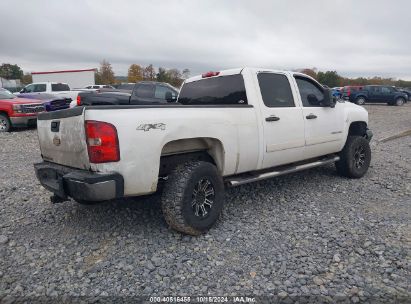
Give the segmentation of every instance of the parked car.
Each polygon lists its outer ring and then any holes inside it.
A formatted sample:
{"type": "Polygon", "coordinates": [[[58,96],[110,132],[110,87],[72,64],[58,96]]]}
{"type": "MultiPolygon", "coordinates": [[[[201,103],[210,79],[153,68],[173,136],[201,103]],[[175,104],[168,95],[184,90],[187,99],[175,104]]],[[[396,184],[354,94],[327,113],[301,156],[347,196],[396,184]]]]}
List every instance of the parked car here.
{"type": "Polygon", "coordinates": [[[0,92],[6,92],[11,94],[13,93],[8,90],[4,88],[0,88],[0,92]]]}
{"type": "Polygon", "coordinates": [[[400,106],[407,102],[407,95],[394,87],[390,86],[376,85],[366,85],[360,89],[353,92],[348,96],[347,95],[346,99],[357,104],[362,105],[367,102],[376,103],[386,103],[389,105],[393,105],[400,106]]]}
{"type": "Polygon", "coordinates": [[[82,90],[70,90],[69,85],[65,83],[49,82],[40,82],[36,83],[33,83],[26,86],[18,93],[14,94],[24,97],[27,95],[31,96],[34,94],[46,93],[66,98],[71,98],[72,100],[76,100],[78,93],[82,90]]]}
{"type": "Polygon", "coordinates": [[[340,99],[342,96],[342,87],[334,87],[332,88],[331,89],[332,95],[338,99],[340,99]]]}
{"type": "Polygon", "coordinates": [[[350,100],[349,99],[352,93],[362,89],[364,87],[362,86],[344,86],[341,91],[341,98],[346,100],[350,100]]]}
{"type": "Polygon", "coordinates": [[[20,96],[20,93],[15,96],[31,99],[41,100],[42,101],[46,111],[50,112],[51,111],[66,109],[70,107],[71,99],[72,98],[68,98],[61,96],[56,96],[51,94],[45,93],[35,93],[31,94],[21,94],[24,96],[20,96]]]}
{"type": "Polygon", "coordinates": [[[85,89],[116,89],[113,86],[109,85],[88,85],[90,86],[86,86],[85,89]]]}
{"type": "Polygon", "coordinates": [[[118,105],[141,104],[164,103],[171,102],[175,102],[178,94],[178,90],[172,86],[166,83],[147,81],[142,81],[133,85],[132,93],[128,93],[117,91],[108,92],[104,91],[98,92],[83,92],[79,93],[76,103],[78,105],[118,105]]]}
{"type": "Polygon", "coordinates": [[[13,94],[6,90],[0,90],[0,132],[6,132],[10,131],[15,127],[21,127],[32,126],[36,124],[37,116],[38,113],[43,112],[45,108],[42,101],[17,97],[13,94]]]}
{"type": "Polygon", "coordinates": [[[372,134],[368,127],[368,113],[364,108],[348,102],[336,102],[328,89],[324,88],[314,79],[301,73],[249,68],[239,68],[217,72],[210,72],[187,79],[182,86],[177,103],[150,103],[143,105],[130,104],[122,106],[88,106],[41,114],[38,123],[38,135],[43,161],[35,165],[36,176],[44,187],[55,194],[53,201],[64,201],[71,197],[81,203],[88,204],[92,202],[150,194],[157,190],[160,182],[165,182],[162,194],[162,210],[168,224],[180,232],[197,235],[207,230],[216,222],[223,207],[225,187],[236,186],[334,162],[340,175],[352,178],[361,178],[367,171],[372,157],[369,144],[372,134]]]}

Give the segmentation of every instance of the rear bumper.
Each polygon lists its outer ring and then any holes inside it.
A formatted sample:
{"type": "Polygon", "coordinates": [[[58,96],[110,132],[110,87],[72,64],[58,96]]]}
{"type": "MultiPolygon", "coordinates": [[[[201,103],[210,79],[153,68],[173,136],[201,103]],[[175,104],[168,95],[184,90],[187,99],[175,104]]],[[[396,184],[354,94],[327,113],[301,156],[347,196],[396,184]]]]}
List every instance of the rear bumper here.
{"type": "Polygon", "coordinates": [[[93,201],[104,201],[119,198],[124,196],[124,181],[122,176],[117,173],[102,174],[84,170],[76,169],[47,162],[34,164],[36,175],[43,187],[52,192],[59,197],[66,200],[69,196],[76,200],[93,201]]]}
{"type": "Polygon", "coordinates": [[[17,127],[21,126],[22,127],[28,126],[32,126],[36,125],[37,119],[37,115],[33,115],[35,116],[20,116],[10,117],[10,121],[12,125],[12,126],[17,127]]]}

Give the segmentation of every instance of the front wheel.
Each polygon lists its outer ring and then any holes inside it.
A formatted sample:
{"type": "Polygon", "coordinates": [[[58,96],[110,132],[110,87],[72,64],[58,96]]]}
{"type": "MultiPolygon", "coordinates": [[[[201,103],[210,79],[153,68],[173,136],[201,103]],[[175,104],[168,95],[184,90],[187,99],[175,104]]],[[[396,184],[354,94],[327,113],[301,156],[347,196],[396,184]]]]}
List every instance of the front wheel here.
{"type": "Polygon", "coordinates": [[[210,229],[218,219],[223,207],[224,197],[224,186],[222,178],[217,169],[213,164],[201,161],[193,161],[177,166],[168,176],[168,180],[164,188],[162,198],[162,210],[166,221],[170,227],[185,234],[194,235],[198,235],[210,229]]]}
{"type": "Polygon", "coordinates": [[[359,178],[365,175],[368,170],[370,164],[371,158],[371,151],[370,146],[368,140],[361,136],[348,136],[346,143],[343,149],[339,154],[340,160],[335,163],[337,171],[340,175],[347,177],[354,178],[359,178]]]}
{"type": "Polygon", "coordinates": [[[366,100],[365,99],[364,97],[358,97],[355,102],[357,105],[364,105],[366,100]]]}
{"type": "Polygon", "coordinates": [[[402,106],[405,102],[406,101],[402,98],[397,98],[395,102],[395,105],[398,106],[402,106]]]}
{"type": "Polygon", "coordinates": [[[0,114],[0,132],[7,132],[11,131],[11,123],[7,115],[3,114],[0,114]]]}

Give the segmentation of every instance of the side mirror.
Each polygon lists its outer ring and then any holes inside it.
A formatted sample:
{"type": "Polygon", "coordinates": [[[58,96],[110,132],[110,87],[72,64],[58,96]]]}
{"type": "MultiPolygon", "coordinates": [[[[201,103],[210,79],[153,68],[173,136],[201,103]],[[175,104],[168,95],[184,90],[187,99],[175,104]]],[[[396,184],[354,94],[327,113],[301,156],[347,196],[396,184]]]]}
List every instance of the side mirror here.
{"type": "Polygon", "coordinates": [[[332,95],[332,93],[330,89],[324,88],[323,92],[324,96],[324,97],[320,104],[324,107],[329,107],[334,108],[336,104],[335,98],[332,95]]]}
{"type": "Polygon", "coordinates": [[[21,89],[19,93],[25,93],[26,91],[26,89],[24,87],[22,90],[21,89]]]}
{"type": "Polygon", "coordinates": [[[172,93],[168,91],[165,93],[165,98],[167,102],[175,102],[176,100],[176,98],[172,96],[172,93]]]}

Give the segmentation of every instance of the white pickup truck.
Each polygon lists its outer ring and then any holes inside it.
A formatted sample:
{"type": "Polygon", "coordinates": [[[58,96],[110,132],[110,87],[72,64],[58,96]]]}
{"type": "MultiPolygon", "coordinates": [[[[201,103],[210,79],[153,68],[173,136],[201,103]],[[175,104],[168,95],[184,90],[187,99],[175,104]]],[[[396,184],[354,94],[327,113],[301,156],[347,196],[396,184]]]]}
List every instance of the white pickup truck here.
{"type": "Polygon", "coordinates": [[[47,93],[53,95],[71,99],[72,101],[76,101],[78,93],[84,90],[71,90],[68,84],[64,83],[50,82],[35,82],[37,83],[32,83],[24,87],[21,91],[17,93],[20,97],[24,97],[25,94],[32,96],[36,94],[47,93]]]}
{"type": "Polygon", "coordinates": [[[181,88],[177,104],[145,105],[88,106],[40,114],[38,118],[38,134],[43,161],[35,165],[36,175],[44,187],[54,193],[53,201],[66,200],[70,197],[81,203],[86,203],[151,194],[161,188],[163,213],[169,225],[180,232],[196,235],[208,230],[218,218],[223,206],[225,187],[236,186],[330,163],[335,163],[338,173],[343,176],[354,178],[362,177],[367,171],[371,160],[371,152],[369,144],[372,134],[368,127],[368,113],[364,108],[349,102],[333,100],[330,91],[308,76],[300,73],[251,68],[240,68],[216,72],[210,72],[186,80],[181,88]]]}

